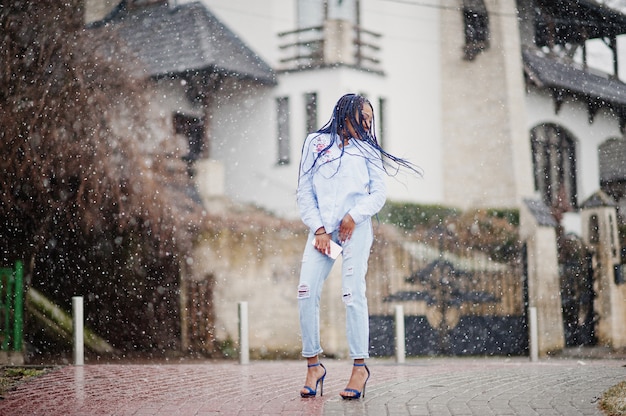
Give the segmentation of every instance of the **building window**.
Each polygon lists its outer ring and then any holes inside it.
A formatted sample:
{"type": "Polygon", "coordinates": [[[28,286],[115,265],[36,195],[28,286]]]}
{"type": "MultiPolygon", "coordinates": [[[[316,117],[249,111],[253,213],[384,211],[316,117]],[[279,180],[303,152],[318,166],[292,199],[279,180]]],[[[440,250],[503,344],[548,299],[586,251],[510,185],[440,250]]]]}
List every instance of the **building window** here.
{"type": "Polygon", "coordinates": [[[545,203],[554,210],[556,209],[561,213],[574,210],[577,206],[575,142],[563,128],[554,125],[546,124],[534,128],[531,133],[531,140],[535,186],[535,190],[540,192],[545,203]]]}
{"type": "Polygon", "coordinates": [[[321,0],[297,0],[297,15],[299,28],[304,28],[321,25],[323,24],[324,20],[330,19],[347,21],[357,25],[358,21],[358,14],[360,0],[339,0],[335,1],[321,0]]]}
{"type": "Polygon", "coordinates": [[[377,138],[380,146],[384,149],[385,141],[385,120],[386,102],[386,98],[379,98],[378,103],[378,118],[376,121],[378,131],[377,134],[377,138]]]}
{"type": "Polygon", "coordinates": [[[317,93],[305,93],[305,102],[306,126],[305,136],[312,132],[317,131],[317,114],[318,110],[317,101],[317,93]]]}
{"type": "Polygon", "coordinates": [[[608,231],[609,235],[610,243],[611,254],[614,259],[616,259],[618,255],[617,250],[617,238],[615,234],[616,227],[615,226],[615,221],[612,213],[608,213],[608,231]]]}
{"type": "Polygon", "coordinates": [[[290,137],[289,133],[290,129],[289,122],[289,101],[288,97],[279,97],[276,99],[277,117],[277,125],[278,157],[278,165],[285,165],[290,163],[290,137]]]}
{"type": "Polygon", "coordinates": [[[204,125],[203,119],[202,118],[176,113],[173,121],[175,133],[182,135],[187,138],[188,148],[188,153],[182,157],[184,161],[192,162],[200,158],[208,156],[208,150],[205,144],[204,125]]]}
{"type": "Polygon", "coordinates": [[[595,244],[593,245],[599,244],[600,240],[599,220],[597,215],[594,214],[590,216],[589,221],[588,228],[589,226],[588,234],[589,232],[589,240],[590,244],[595,244]]]}
{"type": "Polygon", "coordinates": [[[465,36],[464,59],[471,61],[481,52],[489,48],[489,16],[483,0],[463,0],[463,13],[465,32],[465,36]]]}
{"type": "MultiPolygon", "coordinates": [[[[610,196],[614,198],[620,205],[626,207],[626,140],[622,139],[613,138],[607,140],[598,147],[598,156],[600,172],[600,181],[601,189],[610,196]]],[[[626,223],[626,210],[620,207],[621,215],[626,223]]]]}

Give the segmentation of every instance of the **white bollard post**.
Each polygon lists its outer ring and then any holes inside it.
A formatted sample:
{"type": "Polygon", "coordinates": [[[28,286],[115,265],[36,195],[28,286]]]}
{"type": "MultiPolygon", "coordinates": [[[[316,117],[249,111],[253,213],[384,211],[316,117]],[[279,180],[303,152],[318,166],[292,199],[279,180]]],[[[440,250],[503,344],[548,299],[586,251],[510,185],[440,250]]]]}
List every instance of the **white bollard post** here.
{"type": "Polygon", "coordinates": [[[248,310],[248,303],[244,301],[239,303],[239,329],[240,359],[240,364],[249,364],[249,333],[248,310]]]}
{"type": "Polygon", "coordinates": [[[83,297],[79,296],[72,297],[73,315],[73,326],[74,348],[73,347],[74,364],[78,366],[84,365],[84,332],[83,301],[83,297]]]}
{"type": "Polygon", "coordinates": [[[538,330],[537,311],[537,307],[529,307],[529,327],[530,349],[530,358],[531,362],[538,362],[538,330]]]}
{"type": "Polygon", "coordinates": [[[404,363],[406,355],[405,346],[405,325],[403,307],[402,305],[395,305],[395,322],[396,354],[396,359],[398,363],[404,363]]]}

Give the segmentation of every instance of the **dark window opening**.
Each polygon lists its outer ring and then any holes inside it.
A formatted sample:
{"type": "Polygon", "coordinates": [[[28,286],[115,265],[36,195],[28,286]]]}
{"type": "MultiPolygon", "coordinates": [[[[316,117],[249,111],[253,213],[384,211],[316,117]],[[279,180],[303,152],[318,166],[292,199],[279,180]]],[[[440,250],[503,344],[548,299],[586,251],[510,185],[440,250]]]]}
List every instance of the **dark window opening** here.
{"type": "MultiPolygon", "coordinates": [[[[611,138],[600,145],[598,149],[598,156],[600,172],[600,183],[602,191],[617,201],[619,206],[626,206],[626,141],[622,138],[611,138]]],[[[626,223],[626,212],[619,212],[623,210],[621,207],[618,211],[622,223],[626,223]]]]}
{"type": "Polygon", "coordinates": [[[317,101],[317,93],[305,93],[305,105],[306,123],[306,127],[305,136],[312,132],[317,131],[317,114],[318,110],[317,101]]]}
{"type": "Polygon", "coordinates": [[[290,137],[289,133],[290,129],[289,122],[289,101],[288,97],[278,97],[276,100],[277,113],[278,153],[278,159],[277,163],[280,165],[285,165],[290,163],[290,137]]]}
{"type": "Polygon", "coordinates": [[[589,219],[589,226],[588,224],[589,230],[588,229],[589,234],[589,242],[594,245],[599,244],[600,241],[599,222],[597,215],[593,214],[589,219]]]}
{"type": "Polygon", "coordinates": [[[205,145],[204,128],[204,123],[202,118],[180,114],[174,114],[174,125],[175,133],[185,136],[187,138],[188,146],[188,153],[181,158],[188,162],[192,162],[203,157],[207,157],[207,149],[205,145]]]}
{"type": "Polygon", "coordinates": [[[489,16],[483,0],[464,0],[462,9],[464,21],[465,35],[464,60],[473,61],[478,54],[489,48],[489,16]]]}

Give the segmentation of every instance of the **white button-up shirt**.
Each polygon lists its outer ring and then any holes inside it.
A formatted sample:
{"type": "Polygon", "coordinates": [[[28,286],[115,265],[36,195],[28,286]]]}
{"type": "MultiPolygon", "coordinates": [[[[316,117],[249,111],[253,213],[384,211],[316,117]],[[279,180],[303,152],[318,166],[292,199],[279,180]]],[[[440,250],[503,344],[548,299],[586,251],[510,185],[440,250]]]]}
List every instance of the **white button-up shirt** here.
{"type": "Polygon", "coordinates": [[[384,170],[380,152],[365,142],[353,138],[343,150],[338,146],[341,141],[337,136],[334,144],[318,158],[321,151],[328,146],[331,138],[330,134],[311,133],[306,139],[303,148],[300,166],[300,175],[297,192],[297,201],[302,221],[313,232],[323,226],[328,234],[339,228],[341,221],[346,214],[350,214],[356,225],[375,215],[384,205],[386,198],[386,189],[384,181],[384,170]],[[312,168],[314,161],[316,166],[312,168]]]}

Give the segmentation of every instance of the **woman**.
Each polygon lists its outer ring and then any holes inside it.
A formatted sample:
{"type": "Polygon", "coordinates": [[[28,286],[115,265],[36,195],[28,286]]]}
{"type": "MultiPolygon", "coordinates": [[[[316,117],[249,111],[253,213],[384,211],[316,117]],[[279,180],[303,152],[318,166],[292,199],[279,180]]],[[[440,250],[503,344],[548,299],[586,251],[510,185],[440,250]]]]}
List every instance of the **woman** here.
{"type": "Polygon", "coordinates": [[[340,394],[344,399],[357,399],[365,396],[365,387],[371,373],[364,361],[369,357],[369,324],[365,278],[369,254],[373,239],[371,218],[383,207],[386,197],[384,178],[386,164],[382,157],[415,171],[412,165],[383,151],[378,144],[374,132],[373,108],[366,98],[354,94],[345,94],[336,104],[330,121],[318,131],[307,136],[303,146],[297,192],[297,200],[302,220],[310,230],[303,256],[298,292],[299,311],[303,345],[302,354],[307,360],[307,375],[305,385],[300,392],[302,397],[315,397],[319,386],[322,395],[326,370],[318,358],[321,352],[319,324],[319,308],[322,286],[334,263],[334,254],[330,245],[339,244],[342,250],[342,298],[346,308],[346,329],[350,356],[354,361],[351,377],[346,387],[340,394]]]}

